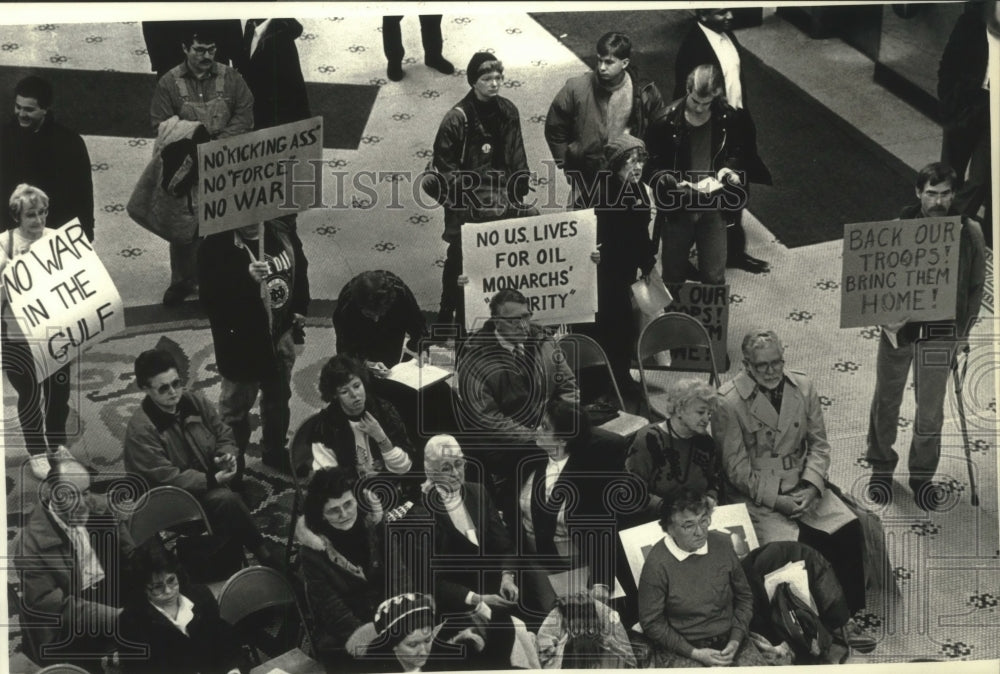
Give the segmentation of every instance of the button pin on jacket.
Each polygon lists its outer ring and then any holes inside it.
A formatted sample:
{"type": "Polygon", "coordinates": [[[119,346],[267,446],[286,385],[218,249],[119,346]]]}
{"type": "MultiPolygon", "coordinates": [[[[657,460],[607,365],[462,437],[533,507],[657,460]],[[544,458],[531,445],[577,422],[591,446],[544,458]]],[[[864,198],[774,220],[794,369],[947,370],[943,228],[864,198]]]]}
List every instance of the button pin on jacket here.
{"type": "Polygon", "coordinates": [[[481,148],[483,153],[486,154],[490,152],[492,148],[490,144],[488,143],[484,143],[481,148]]]}

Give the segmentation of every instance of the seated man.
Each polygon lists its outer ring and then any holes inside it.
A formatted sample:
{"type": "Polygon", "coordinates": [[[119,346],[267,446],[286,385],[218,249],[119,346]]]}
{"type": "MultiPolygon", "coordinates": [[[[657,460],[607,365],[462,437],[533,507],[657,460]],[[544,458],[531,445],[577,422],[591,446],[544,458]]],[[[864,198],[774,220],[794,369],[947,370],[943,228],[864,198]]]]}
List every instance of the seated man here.
{"type": "Polygon", "coordinates": [[[261,563],[271,566],[280,565],[280,557],[268,549],[245,503],[229,486],[236,473],[236,448],[231,429],[224,423],[216,410],[199,392],[185,391],[173,356],[165,350],[153,349],[139,354],[134,366],[137,385],[146,395],[126,428],[123,457],[126,470],[144,479],[149,487],[171,485],[192,493],[202,505],[215,533],[233,537],[254,554],[261,563]]]}
{"type": "Polygon", "coordinates": [[[729,484],[727,491],[731,500],[745,502],[761,545],[773,541],[798,540],[813,547],[829,560],[843,588],[851,613],[865,607],[865,578],[862,572],[864,547],[860,522],[842,500],[826,486],[831,457],[819,397],[809,378],[801,372],[784,368],[782,343],[774,331],[751,331],[746,334],[742,343],[744,370],[720,388],[721,402],[712,421],[714,435],[722,451],[723,465],[729,484]]]}
{"type": "Polygon", "coordinates": [[[41,498],[10,548],[19,577],[24,606],[36,625],[24,629],[25,637],[33,642],[43,663],[71,662],[93,672],[102,672],[101,659],[122,646],[115,638],[115,626],[123,588],[118,573],[134,546],[125,528],[109,516],[107,499],[92,496],[90,475],[81,464],[68,460],[55,462],[41,489],[41,498]],[[39,625],[46,616],[56,621],[56,625],[39,625]]]}

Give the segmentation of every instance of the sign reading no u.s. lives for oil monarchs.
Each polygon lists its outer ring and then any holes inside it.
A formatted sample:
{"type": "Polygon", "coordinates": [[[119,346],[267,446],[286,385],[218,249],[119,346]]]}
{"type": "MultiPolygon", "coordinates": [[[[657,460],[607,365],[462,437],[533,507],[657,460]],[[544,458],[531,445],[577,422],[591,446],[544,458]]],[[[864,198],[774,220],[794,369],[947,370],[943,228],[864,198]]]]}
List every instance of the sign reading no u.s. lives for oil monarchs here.
{"type": "Polygon", "coordinates": [[[903,320],[914,321],[954,319],[956,309],[958,264],[962,222],[957,216],[847,224],[844,230],[841,306],[841,328],[891,324],[903,320]]]}
{"type": "Polygon", "coordinates": [[[466,329],[478,329],[490,315],[489,302],[496,292],[507,288],[519,290],[527,299],[535,321],[541,324],[586,323],[594,321],[597,304],[596,265],[591,258],[596,249],[596,219],[593,211],[584,210],[549,214],[463,226],[462,237],[464,273],[470,281],[465,287],[466,329]]]}
{"type": "Polygon", "coordinates": [[[47,378],[58,369],[81,355],[87,348],[125,330],[122,300],[110,276],[87,239],[79,220],[75,219],[56,230],[46,230],[42,238],[34,242],[27,252],[9,261],[2,273],[3,284],[14,316],[31,349],[36,372],[40,380],[47,378]]]}
{"type": "Polygon", "coordinates": [[[237,228],[305,210],[322,202],[321,177],[313,174],[322,156],[323,118],[317,117],[213,141],[198,146],[200,199],[198,216],[200,235],[207,235],[237,228]]]}

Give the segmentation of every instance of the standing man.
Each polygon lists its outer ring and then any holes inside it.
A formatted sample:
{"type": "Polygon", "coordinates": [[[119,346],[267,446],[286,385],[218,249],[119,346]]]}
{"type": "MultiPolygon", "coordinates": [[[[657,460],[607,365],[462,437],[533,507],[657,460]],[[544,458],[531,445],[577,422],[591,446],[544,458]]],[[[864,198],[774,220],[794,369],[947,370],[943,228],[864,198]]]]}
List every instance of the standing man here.
{"type": "Polygon", "coordinates": [[[254,102],[253,110],[255,129],[262,129],[310,118],[311,114],[298,52],[295,42],[303,33],[303,25],[293,18],[275,19],[252,19],[247,21],[243,36],[241,73],[253,95],[254,102]]]}
{"type": "Polygon", "coordinates": [[[445,229],[442,237],[448,244],[442,276],[442,294],[437,324],[458,323],[460,332],[465,329],[464,296],[457,282],[463,267],[461,230],[465,222],[482,222],[539,214],[536,208],[522,206],[522,200],[529,190],[528,179],[529,175],[518,108],[512,101],[498,94],[504,79],[504,65],[490,52],[476,52],[470,60],[466,74],[471,90],[443,118],[435,137],[433,167],[443,176],[447,190],[447,200],[444,205],[445,229]]]}
{"type": "Polygon", "coordinates": [[[571,208],[593,207],[598,171],[607,168],[604,150],[608,142],[627,133],[639,139],[644,137],[647,127],[663,106],[661,94],[652,82],[639,80],[636,70],[630,61],[632,45],[628,36],[618,32],[607,32],[597,42],[597,65],[595,70],[569,79],[553,100],[546,117],[545,137],[557,167],[562,169],[571,187],[571,208]]]}
{"type": "Polygon", "coordinates": [[[291,397],[290,380],[296,356],[293,341],[293,327],[303,327],[310,299],[306,260],[300,249],[294,247],[284,221],[272,220],[265,223],[263,258],[259,258],[259,230],[256,224],[206,237],[198,256],[198,275],[201,285],[201,301],[210,321],[218,368],[223,380],[219,407],[224,421],[232,428],[238,450],[236,482],[242,478],[250,435],[249,413],[260,392],[262,463],[278,470],[288,470],[287,434],[290,421],[289,402],[291,397]],[[266,283],[269,300],[266,305],[261,296],[261,283],[266,283]]]}
{"type": "Polygon", "coordinates": [[[15,87],[14,116],[0,131],[0,190],[2,194],[2,203],[6,204],[18,184],[27,184],[41,189],[49,198],[49,210],[46,225],[52,228],[59,228],[74,218],[78,218],[88,239],[94,240],[94,210],[91,162],[86,145],[79,134],[56,122],[52,107],[54,96],[51,84],[42,78],[33,75],[23,78],[15,87]]]}
{"type": "MultiPolygon", "coordinates": [[[[733,12],[727,8],[695,9],[697,21],[691,26],[678,51],[675,62],[675,76],[674,101],[686,95],[686,76],[697,66],[703,64],[713,64],[721,71],[724,82],[726,101],[734,110],[743,110],[748,131],[747,146],[747,182],[773,184],[770,172],[759,157],[756,147],[756,130],[750,115],[741,67],[741,54],[742,48],[731,30],[733,19],[733,12]]],[[[751,273],[760,273],[770,270],[767,262],[751,256],[746,251],[746,236],[742,223],[743,208],[727,213],[727,266],[742,269],[751,273]]]]}
{"type": "MultiPolygon", "coordinates": [[[[873,470],[868,487],[868,498],[880,504],[891,504],[893,474],[899,458],[893,447],[897,435],[899,411],[912,362],[916,405],[915,420],[908,459],[909,483],[917,506],[928,511],[935,511],[948,500],[939,493],[940,486],[932,480],[939,464],[944,400],[952,362],[960,345],[967,347],[968,334],[980,311],[985,281],[985,244],[981,226],[967,218],[962,218],[957,275],[956,319],[952,320],[925,322],[904,322],[883,326],[877,353],[875,390],[871,406],[866,456],[873,470]]],[[[953,207],[958,180],[953,168],[936,161],[924,167],[918,175],[915,192],[918,202],[904,208],[899,215],[901,220],[958,215],[953,207]]]]}
{"type": "MultiPolygon", "coordinates": [[[[194,21],[152,21],[142,22],[141,28],[152,70],[157,75],[157,79],[162,78],[169,70],[185,60],[185,55],[181,47],[182,40],[186,39],[185,33],[194,25],[194,21]]],[[[244,62],[241,58],[240,42],[241,34],[241,23],[239,19],[197,21],[202,29],[212,33],[216,38],[218,47],[215,57],[219,63],[230,65],[239,70],[243,70],[244,62]]]]}
{"type": "MultiPolygon", "coordinates": [[[[442,56],[443,40],[441,30],[442,15],[420,15],[421,36],[424,53],[425,65],[445,75],[452,75],[455,71],[453,64],[442,56]]],[[[387,76],[392,81],[400,81],[404,76],[402,62],[405,52],[402,42],[401,23],[403,16],[383,16],[382,35],[384,53],[388,63],[387,76]]]]}
{"type": "Polygon", "coordinates": [[[724,285],[727,253],[726,212],[743,206],[745,130],[740,114],[725,102],[725,87],[720,70],[713,65],[699,65],[686,78],[686,96],[674,102],[649,126],[645,143],[650,154],[647,170],[657,198],[656,229],[662,232],[662,274],[666,284],[684,283],[689,268],[688,255],[692,244],[696,244],[698,253],[698,280],[705,284],[724,285]]]}
{"type": "MultiPolygon", "coordinates": [[[[177,116],[184,120],[201,122],[212,139],[225,138],[248,132],[253,128],[253,96],[240,74],[230,67],[215,61],[216,38],[205,26],[196,22],[185,22],[185,30],[180,42],[186,60],[171,69],[160,79],[154,92],[150,110],[152,127],[156,129],[160,123],[173,116],[177,116]]],[[[200,237],[189,243],[170,243],[171,283],[164,295],[163,302],[166,306],[176,306],[188,296],[197,292],[196,261],[200,237]]]]}
{"type": "Polygon", "coordinates": [[[237,470],[236,449],[231,429],[222,420],[215,408],[198,391],[186,391],[173,356],[165,350],[153,349],[139,354],[134,365],[137,386],[145,393],[145,397],[126,427],[123,455],[126,470],[143,478],[149,487],[168,485],[189,491],[202,504],[214,533],[238,541],[262,563],[272,566],[280,565],[279,558],[268,549],[242,498],[230,488],[237,470]]]}

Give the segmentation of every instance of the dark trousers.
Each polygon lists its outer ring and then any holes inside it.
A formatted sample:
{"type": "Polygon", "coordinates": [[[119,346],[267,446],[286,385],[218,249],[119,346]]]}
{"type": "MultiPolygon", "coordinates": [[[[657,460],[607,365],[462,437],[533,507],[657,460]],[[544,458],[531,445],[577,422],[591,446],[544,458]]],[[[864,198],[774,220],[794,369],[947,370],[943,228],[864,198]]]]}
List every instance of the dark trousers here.
{"type": "Polygon", "coordinates": [[[224,486],[211,489],[199,498],[211,525],[214,533],[229,536],[238,541],[249,551],[254,552],[259,550],[264,541],[246,505],[241,497],[229,488],[224,486]]]}
{"type": "MultiPolygon", "coordinates": [[[[440,58],[442,54],[442,46],[443,42],[441,30],[442,15],[420,15],[421,35],[425,61],[440,58]]],[[[400,24],[404,16],[384,16],[382,24],[382,36],[384,53],[388,62],[401,62],[405,54],[405,50],[402,43],[401,28],[400,24]]]]}
{"type": "Polygon", "coordinates": [[[463,257],[461,240],[460,236],[448,243],[445,262],[442,273],[442,292],[438,319],[438,323],[458,323],[460,331],[464,330],[465,323],[464,300],[464,293],[462,288],[458,286],[458,278],[463,272],[463,257]]]}
{"type": "Polygon", "coordinates": [[[854,520],[832,534],[808,527],[800,522],[799,527],[800,532],[799,541],[817,550],[831,565],[843,591],[845,599],[851,614],[865,607],[866,603],[865,596],[864,561],[863,557],[864,541],[860,520],[854,520]]]}
{"type": "Polygon", "coordinates": [[[33,357],[28,343],[18,339],[10,340],[4,335],[2,346],[2,368],[16,393],[18,417],[27,451],[32,455],[43,454],[49,449],[66,443],[66,426],[69,410],[71,363],[67,363],[42,381],[38,380],[33,357]]]}
{"type": "Polygon", "coordinates": [[[598,292],[598,310],[596,318],[596,338],[606,353],[614,375],[619,384],[631,384],[630,366],[637,339],[635,320],[632,310],[630,284],[636,280],[636,266],[605,264],[603,259],[597,270],[598,292]]]}

